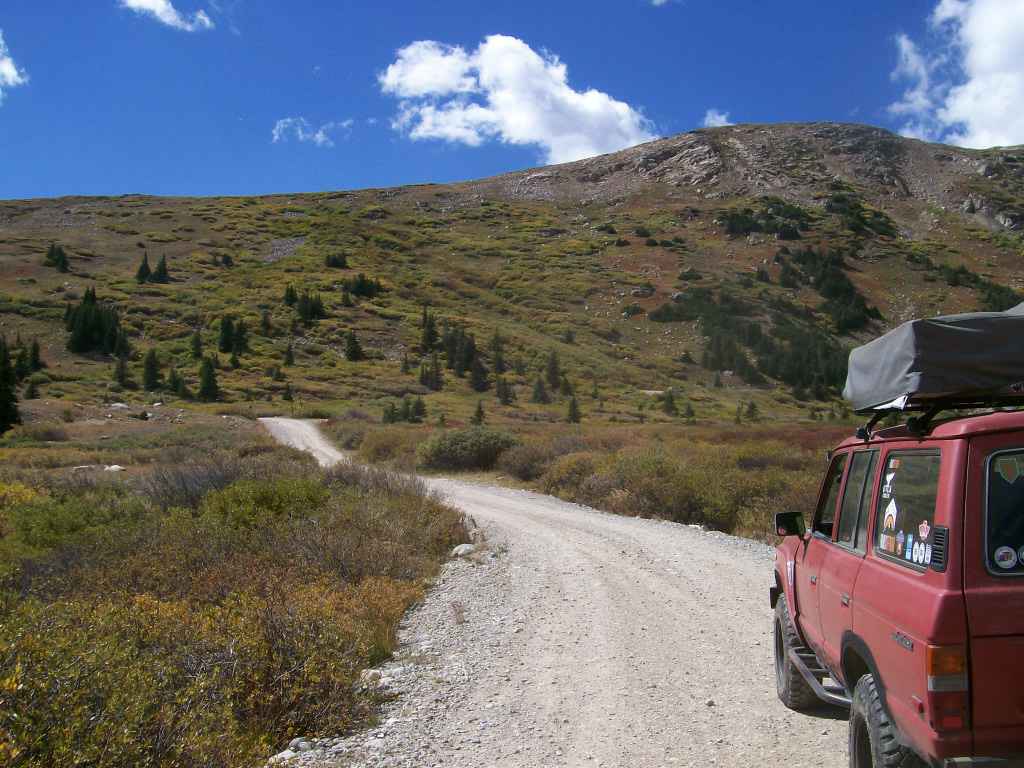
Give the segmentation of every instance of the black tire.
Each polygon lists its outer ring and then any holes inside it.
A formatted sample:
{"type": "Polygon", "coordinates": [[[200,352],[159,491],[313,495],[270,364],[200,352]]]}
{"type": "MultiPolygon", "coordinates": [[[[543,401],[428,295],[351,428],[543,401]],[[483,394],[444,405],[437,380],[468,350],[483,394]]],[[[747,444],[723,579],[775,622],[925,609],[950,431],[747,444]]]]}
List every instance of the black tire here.
{"type": "Polygon", "coordinates": [[[786,707],[796,711],[805,711],[819,705],[820,701],[789,657],[789,649],[802,646],[789,615],[785,595],[780,595],[776,605],[774,627],[774,649],[777,692],[779,698],[786,707]]]}
{"type": "Polygon", "coordinates": [[[861,677],[854,688],[849,723],[849,768],[925,768],[926,764],[911,750],[899,743],[894,726],[884,708],[873,677],[869,674],[861,677]]]}

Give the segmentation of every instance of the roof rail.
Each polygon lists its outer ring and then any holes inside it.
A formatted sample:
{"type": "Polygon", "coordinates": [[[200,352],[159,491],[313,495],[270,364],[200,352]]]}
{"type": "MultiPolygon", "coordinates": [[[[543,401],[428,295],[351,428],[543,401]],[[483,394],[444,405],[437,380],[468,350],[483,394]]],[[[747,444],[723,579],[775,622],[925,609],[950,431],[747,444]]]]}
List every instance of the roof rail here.
{"type": "Polygon", "coordinates": [[[907,399],[900,408],[884,406],[874,409],[866,409],[855,412],[861,415],[871,414],[871,418],[864,426],[858,427],[855,434],[858,439],[869,441],[873,434],[872,430],[882,418],[892,414],[911,413],[906,422],[907,430],[915,436],[922,437],[930,431],[932,422],[940,412],[951,410],[993,409],[1024,406],[1024,394],[1013,393],[990,396],[935,398],[913,400],[907,399]]]}

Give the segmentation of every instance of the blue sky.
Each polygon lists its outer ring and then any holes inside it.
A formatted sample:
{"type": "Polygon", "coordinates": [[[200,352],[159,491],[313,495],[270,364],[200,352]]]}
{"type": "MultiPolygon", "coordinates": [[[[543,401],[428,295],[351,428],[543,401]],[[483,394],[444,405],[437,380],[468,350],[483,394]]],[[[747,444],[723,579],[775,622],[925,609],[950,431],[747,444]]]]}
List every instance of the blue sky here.
{"type": "Polygon", "coordinates": [[[871,123],[916,136],[968,144],[1023,142],[1024,127],[1016,95],[1024,96],[1024,4],[1019,0],[943,0],[857,3],[669,0],[466,2],[318,2],[299,0],[4,0],[0,20],[0,198],[87,194],[249,194],[375,187],[473,178],[586,155],[700,127],[708,117],[740,122],[833,120],[871,123]]]}

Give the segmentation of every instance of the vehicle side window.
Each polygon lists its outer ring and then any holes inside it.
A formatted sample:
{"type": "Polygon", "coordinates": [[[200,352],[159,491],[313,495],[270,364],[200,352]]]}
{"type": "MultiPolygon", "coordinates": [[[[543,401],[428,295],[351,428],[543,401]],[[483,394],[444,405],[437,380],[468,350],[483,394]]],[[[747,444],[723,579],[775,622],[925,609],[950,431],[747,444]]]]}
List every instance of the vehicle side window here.
{"type": "Polygon", "coordinates": [[[866,528],[866,520],[868,516],[871,490],[877,451],[863,451],[854,453],[851,460],[841,507],[837,539],[839,543],[851,548],[864,549],[864,539],[863,532],[866,528]],[[862,517],[865,521],[864,525],[860,523],[862,517]],[[862,532],[858,538],[858,531],[862,532]]]}
{"type": "Polygon", "coordinates": [[[997,453],[989,459],[988,466],[986,528],[986,564],[990,572],[997,575],[1024,575],[1024,450],[1016,449],[997,453]]]}
{"type": "Polygon", "coordinates": [[[827,537],[832,539],[837,503],[844,469],[848,458],[847,454],[842,454],[834,458],[828,470],[822,491],[819,506],[815,513],[812,530],[827,537]]]}
{"type": "Polygon", "coordinates": [[[931,562],[934,520],[941,456],[938,451],[902,451],[890,453],[887,457],[876,512],[876,535],[875,544],[878,554],[910,567],[924,568],[931,562]]]}

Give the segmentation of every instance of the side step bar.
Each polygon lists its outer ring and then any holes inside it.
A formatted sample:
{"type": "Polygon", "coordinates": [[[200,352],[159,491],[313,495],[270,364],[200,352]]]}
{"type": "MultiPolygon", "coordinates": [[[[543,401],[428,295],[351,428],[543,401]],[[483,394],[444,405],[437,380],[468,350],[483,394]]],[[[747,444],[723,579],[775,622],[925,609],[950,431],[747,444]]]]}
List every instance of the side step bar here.
{"type": "Polygon", "coordinates": [[[832,675],[829,671],[821,666],[814,652],[805,647],[789,649],[789,658],[818,697],[824,702],[839,707],[848,709],[851,705],[851,701],[845,690],[837,685],[824,685],[822,681],[832,675]]]}

